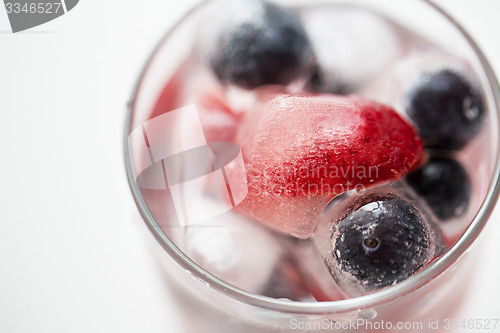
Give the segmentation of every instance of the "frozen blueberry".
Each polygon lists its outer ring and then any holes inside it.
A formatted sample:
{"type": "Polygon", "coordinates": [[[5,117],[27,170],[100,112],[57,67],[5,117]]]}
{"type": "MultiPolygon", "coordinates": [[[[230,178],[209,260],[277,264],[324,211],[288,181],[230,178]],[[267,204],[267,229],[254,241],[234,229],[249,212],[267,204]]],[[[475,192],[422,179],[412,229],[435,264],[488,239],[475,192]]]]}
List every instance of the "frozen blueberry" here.
{"type": "Polygon", "coordinates": [[[312,57],[312,52],[308,39],[299,19],[291,12],[286,9],[265,1],[255,0],[240,1],[241,5],[240,11],[250,10],[243,18],[235,14],[235,18],[222,27],[215,49],[211,56],[211,66],[219,79],[225,83],[231,83],[247,89],[252,89],[264,84],[278,84],[285,85],[304,72],[312,57]]]}
{"type": "Polygon", "coordinates": [[[429,162],[419,169],[407,176],[406,180],[427,203],[436,216],[444,220],[458,216],[466,210],[469,202],[471,191],[470,181],[466,171],[458,162],[452,159],[437,157],[432,157],[429,162]]]}
{"type": "Polygon", "coordinates": [[[411,204],[397,197],[384,197],[382,198],[373,198],[367,203],[347,215],[337,226],[334,234],[333,262],[328,265],[332,275],[341,287],[350,295],[354,295],[380,289],[394,284],[407,278],[419,270],[436,255],[436,241],[434,231],[411,204]]]}
{"type": "Polygon", "coordinates": [[[444,149],[460,149],[468,143],[481,128],[485,112],[484,104],[480,93],[476,87],[461,75],[449,70],[442,70],[426,77],[409,93],[407,105],[407,113],[417,126],[421,137],[426,147],[444,149]]]}

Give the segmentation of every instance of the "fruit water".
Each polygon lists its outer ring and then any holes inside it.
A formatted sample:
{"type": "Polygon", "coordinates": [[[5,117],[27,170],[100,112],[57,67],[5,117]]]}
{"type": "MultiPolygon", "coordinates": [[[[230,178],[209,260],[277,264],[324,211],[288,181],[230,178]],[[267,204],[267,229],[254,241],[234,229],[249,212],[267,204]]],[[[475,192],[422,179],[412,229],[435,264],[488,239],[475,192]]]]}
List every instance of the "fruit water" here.
{"type": "Polygon", "coordinates": [[[490,167],[486,161],[490,138],[487,123],[489,115],[484,90],[472,64],[395,20],[372,9],[345,4],[291,7],[260,0],[212,1],[205,8],[188,40],[184,41],[178,64],[161,87],[154,87],[157,96],[146,117],[133,116],[129,141],[136,180],[149,210],[169,239],[195,263],[214,276],[244,291],[273,298],[300,301],[333,301],[365,295],[389,288],[419,273],[448,250],[464,232],[481,205],[487,190],[490,167]]]}

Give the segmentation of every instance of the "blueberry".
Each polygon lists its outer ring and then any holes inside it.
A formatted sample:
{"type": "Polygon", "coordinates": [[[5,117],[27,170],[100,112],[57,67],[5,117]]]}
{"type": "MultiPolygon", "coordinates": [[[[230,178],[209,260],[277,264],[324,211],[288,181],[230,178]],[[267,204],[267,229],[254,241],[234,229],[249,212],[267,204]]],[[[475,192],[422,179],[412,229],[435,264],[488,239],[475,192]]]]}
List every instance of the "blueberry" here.
{"type": "Polygon", "coordinates": [[[409,277],[419,270],[436,255],[436,237],[434,231],[414,206],[398,197],[386,197],[370,198],[369,202],[352,211],[339,222],[333,235],[334,241],[333,256],[327,261],[331,274],[342,288],[350,295],[360,294],[390,286],[409,277]]]}
{"type": "Polygon", "coordinates": [[[432,157],[428,163],[406,177],[408,184],[425,200],[436,216],[444,220],[461,215],[466,209],[469,202],[471,191],[471,187],[469,178],[464,168],[456,160],[440,157],[432,157]]]}
{"type": "Polygon", "coordinates": [[[462,148],[478,133],[481,127],[485,113],[485,108],[480,91],[463,76],[450,70],[442,70],[426,77],[409,93],[407,104],[407,113],[416,125],[425,146],[429,148],[450,149],[454,150],[462,148]]]}
{"type": "Polygon", "coordinates": [[[231,83],[247,89],[252,89],[265,84],[277,84],[286,85],[305,71],[312,57],[312,52],[308,39],[299,19],[291,12],[286,9],[265,1],[255,0],[247,0],[237,9],[251,11],[244,19],[235,14],[236,19],[222,27],[215,50],[211,56],[211,67],[218,78],[224,83],[231,83]]]}

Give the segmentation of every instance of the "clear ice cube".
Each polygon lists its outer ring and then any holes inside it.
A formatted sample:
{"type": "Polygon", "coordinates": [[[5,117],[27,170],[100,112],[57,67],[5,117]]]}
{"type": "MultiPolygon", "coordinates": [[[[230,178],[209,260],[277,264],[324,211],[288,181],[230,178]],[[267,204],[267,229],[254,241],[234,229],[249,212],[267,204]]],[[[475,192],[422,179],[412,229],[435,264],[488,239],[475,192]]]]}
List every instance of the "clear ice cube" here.
{"type": "Polygon", "coordinates": [[[282,235],[277,234],[233,211],[229,211],[215,218],[170,232],[176,245],[197,264],[215,276],[228,283],[246,291],[275,298],[299,299],[306,295],[306,288],[302,284],[286,251],[286,241],[282,235]]]}
{"type": "Polygon", "coordinates": [[[402,55],[403,46],[399,37],[394,30],[393,24],[382,16],[370,10],[344,5],[346,6],[319,6],[306,9],[300,14],[313,48],[319,68],[319,91],[335,93],[347,93],[355,91],[385,67],[402,55]]]}
{"type": "MultiPolygon", "coordinates": [[[[435,219],[420,198],[416,198],[403,182],[395,182],[366,190],[363,194],[352,192],[343,194],[334,199],[326,208],[313,238],[316,247],[329,271],[330,278],[334,280],[348,297],[360,296],[395,284],[406,279],[419,271],[443,251],[441,232],[435,223],[435,219]]],[[[327,276],[317,276],[316,281],[327,281],[327,276]]],[[[323,290],[322,293],[328,295],[329,290],[323,290]]]]}

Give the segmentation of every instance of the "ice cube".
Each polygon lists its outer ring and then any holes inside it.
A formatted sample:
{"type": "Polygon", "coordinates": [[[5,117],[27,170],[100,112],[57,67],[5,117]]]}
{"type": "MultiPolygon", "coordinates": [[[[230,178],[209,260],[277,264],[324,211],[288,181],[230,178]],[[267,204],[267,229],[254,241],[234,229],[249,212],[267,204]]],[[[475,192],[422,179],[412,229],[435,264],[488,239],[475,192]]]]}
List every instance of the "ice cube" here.
{"type": "Polygon", "coordinates": [[[323,92],[338,93],[348,93],[356,91],[375,75],[402,55],[404,51],[402,42],[396,32],[394,24],[376,12],[354,6],[341,5],[337,6],[319,6],[305,9],[301,14],[302,21],[311,41],[318,65],[318,76],[312,83],[314,90],[323,92]]]}
{"type": "Polygon", "coordinates": [[[241,211],[263,223],[290,235],[304,239],[310,236],[324,207],[333,196],[357,187],[364,187],[399,178],[418,164],[422,155],[421,145],[414,129],[399,117],[391,108],[361,99],[323,94],[287,94],[270,88],[261,90],[262,97],[241,121],[237,141],[241,148],[247,171],[248,195],[239,207],[241,211]]]}
{"type": "Polygon", "coordinates": [[[305,240],[301,240],[297,239],[293,241],[293,246],[290,247],[290,252],[294,255],[297,268],[301,275],[304,282],[312,296],[318,301],[335,301],[345,299],[347,298],[346,294],[332,277],[327,265],[324,262],[322,254],[317,247],[312,238],[305,240]]]}
{"type": "Polygon", "coordinates": [[[388,185],[379,186],[368,190],[361,195],[354,193],[347,193],[333,200],[326,208],[313,239],[332,277],[349,297],[359,296],[391,286],[410,277],[424,267],[443,251],[441,233],[424,203],[420,200],[399,181],[388,185]]]}
{"type": "Polygon", "coordinates": [[[409,94],[415,86],[428,77],[433,74],[445,70],[457,73],[464,76],[474,85],[478,85],[478,80],[470,64],[459,58],[450,55],[435,49],[434,50],[419,52],[414,52],[408,57],[394,63],[391,67],[375,76],[367,84],[359,93],[362,96],[375,99],[381,102],[392,106],[398,111],[404,114],[407,104],[407,99],[409,94]]]}
{"type": "Polygon", "coordinates": [[[173,237],[174,243],[192,260],[210,273],[224,281],[246,291],[270,297],[296,299],[303,297],[305,288],[300,286],[301,282],[295,278],[296,274],[286,252],[286,242],[282,235],[277,234],[233,211],[229,211],[215,218],[169,232],[173,237]]]}
{"type": "MultiPolygon", "coordinates": [[[[234,142],[236,130],[242,113],[240,106],[231,104],[224,89],[208,68],[199,63],[195,63],[190,69],[190,73],[185,79],[182,91],[178,93],[176,97],[180,106],[193,105],[196,107],[206,141],[211,142],[215,141],[222,142],[234,142]]],[[[191,137],[196,129],[192,127],[184,127],[179,135],[183,135],[187,137],[191,137]]],[[[182,125],[180,119],[171,123],[171,127],[176,128],[182,125]]],[[[164,130],[173,131],[169,127],[164,130]]]]}
{"type": "Polygon", "coordinates": [[[251,90],[260,86],[270,84],[286,85],[301,77],[308,69],[312,59],[312,53],[308,39],[299,19],[291,9],[277,5],[271,1],[255,0],[227,0],[218,2],[218,11],[215,6],[213,15],[209,15],[200,27],[201,35],[201,46],[200,51],[205,54],[204,58],[219,80],[226,85],[232,85],[251,90]]]}

